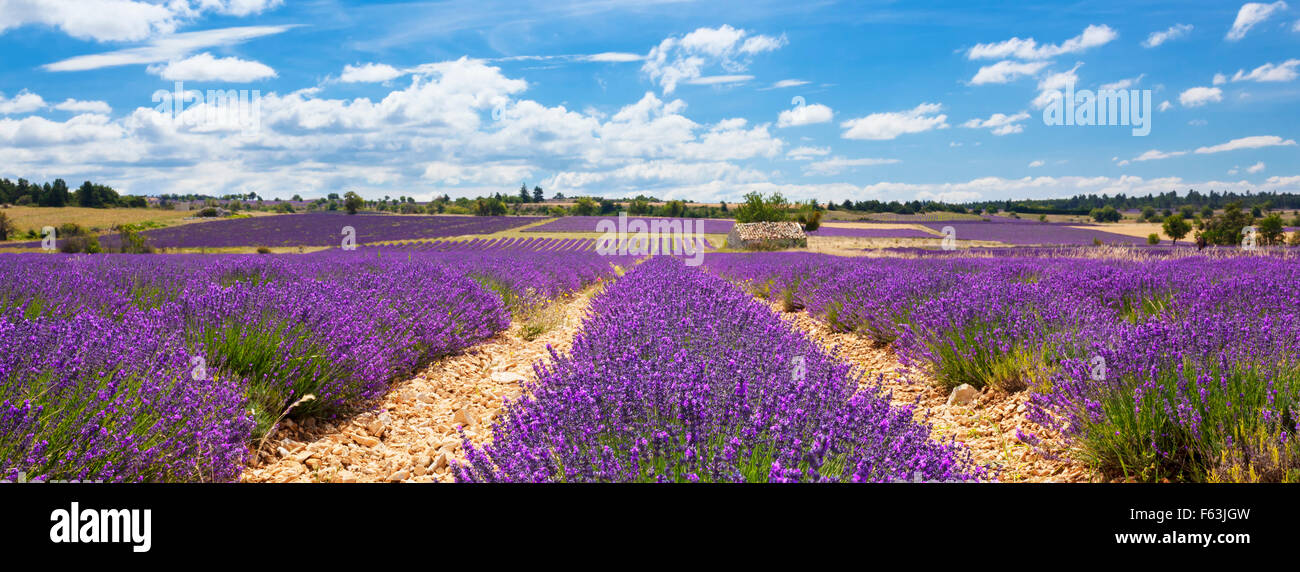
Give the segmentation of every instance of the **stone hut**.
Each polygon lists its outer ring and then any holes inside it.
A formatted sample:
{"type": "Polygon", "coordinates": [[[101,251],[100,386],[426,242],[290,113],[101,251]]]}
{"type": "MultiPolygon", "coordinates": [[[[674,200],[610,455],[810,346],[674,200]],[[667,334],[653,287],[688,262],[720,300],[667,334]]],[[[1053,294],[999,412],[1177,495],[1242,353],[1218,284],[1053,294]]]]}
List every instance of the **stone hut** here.
{"type": "Polygon", "coordinates": [[[807,246],[807,237],[799,223],[795,222],[757,222],[755,223],[739,223],[735,224],[727,237],[726,245],[730,248],[772,250],[807,246]]]}

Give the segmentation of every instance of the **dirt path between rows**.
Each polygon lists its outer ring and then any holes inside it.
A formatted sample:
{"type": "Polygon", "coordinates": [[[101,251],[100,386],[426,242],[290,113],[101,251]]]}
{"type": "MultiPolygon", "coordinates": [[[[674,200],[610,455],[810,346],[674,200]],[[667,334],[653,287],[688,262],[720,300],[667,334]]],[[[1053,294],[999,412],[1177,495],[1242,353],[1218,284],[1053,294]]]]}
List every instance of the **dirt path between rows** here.
{"type": "Polygon", "coordinates": [[[508,331],[457,354],[432,363],[420,375],[394,385],[375,410],[337,421],[306,420],[301,424],[285,421],[242,475],[242,482],[454,482],[449,463],[464,456],[456,428],[463,425],[472,442],[480,443],[490,439],[490,425],[506,397],[518,396],[522,381],[532,377],[532,363],[549,356],[547,345],[567,353],[580,326],[591,296],[599,289],[598,285],[555,306],[557,323],[549,331],[530,341],[522,339],[523,324],[516,320],[508,331]]]}
{"type": "Polygon", "coordinates": [[[936,439],[952,437],[968,446],[977,462],[1001,468],[998,480],[1005,482],[1088,482],[1093,480],[1087,468],[1064,460],[1046,458],[1031,445],[1020,440],[1017,435],[1017,429],[1043,440],[1053,452],[1060,450],[1053,436],[1026,418],[1029,396],[1027,392],[1009,394],[998,391],[983,391],[966,405],[948,404],[949,394],[918,372],[908,370],[901,365],[890,347],[876,347],[871,341],[855,334],[836,332],[803,311],[789,313],[783,312],[778,302],[770,306],[782,318],[825,348],[865,372],[861,382],[868,384],[880,379],[885,390],[892,392],[892,401],[899,406],[916,404],[916,420],[930,423],[934,428],[936,439]]]}

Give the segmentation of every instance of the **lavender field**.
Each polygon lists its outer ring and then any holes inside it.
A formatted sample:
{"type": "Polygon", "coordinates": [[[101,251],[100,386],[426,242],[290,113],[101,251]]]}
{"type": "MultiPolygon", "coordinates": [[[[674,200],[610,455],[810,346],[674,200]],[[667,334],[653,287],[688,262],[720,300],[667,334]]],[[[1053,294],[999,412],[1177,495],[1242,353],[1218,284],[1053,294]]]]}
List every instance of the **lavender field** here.
{"type": "MultiPolygon", "coordinates": [[[[546,346],[514,393],[482,420],[445,410],[459,436],[441,441],[440,461],[420,461],[419,470],[464,482],[837,482],[1001,480],[1019,476],[950,432],[938,431],[920,405],[892,398],[895,387],[848,361],[815,332],[778,317],[782,309],[879,348],[917,384],[944,395],[965,388],[994,400],[1022,397],[1023,421],[1008,438],[1037,456],[1081,467],[1095,480],[1300,481],[1300,285],[1296,256],[1285,248],[1261,251],[1075,246],[937,251],[917,248],[870,259],[800,252],[706,253],[699,268],[673,256],[601,255],[592,239],[537,237],[408,240],[301,255],[0,254],[0,430],[0,477],[150,482],[234,481],[266,456],[262,440],[306,419],[346,423],[432,364],[495,341],[595,289],[566,350],[546,346]]],[[[1058,225],[973,223],[1034,233],[1062,230],[1058,225]]],[[[371,437],[343,437],[370,447],[385,431],[369,422],[371,437]]],[[[468,399],[482,399],[470,379],[468,399]]],[[[479,374],[505,380],[499,369],[479,374]]]]}
{"type": "MultiPolygon", "coordinates": [[[[834,329],[857,334],[893,348],[901,361],[947,389],[962,385],[1031,394],[1031,418],[1046,431],[1061,433],[1067,453],[1101,475],[1141,480],[1244,481],[1295,481],[1300,478],[1300,355],[1295,344],[1300,338],[1300,288],[1293,254],[1127,260],[1059,257],[848,259],[794,253],[762,255],[715,255],[706,265],[712,271],[761,296],[784,300],[788,307],[803,308],[834,329]]],[[[1033,433],[1017,436],[1026,443],[1039,442],[1033,433]]]]}
{"type": "Polygon", "coordinates": [[[338,250],[314,255],[274,257],[250,255],[4,255],[0,284],[0,327],[5,343],[0,353],[0,475],[11,480],[21,472],[30,478],[123,481],[226,481],[238,478],[253,440],[270,432],[284,415],[330,417],[360,406],[384,392],[389,384],[440,357],[479,343],[508,327],[513,313],[613,276],[612,260],[583,253],[422,253],[388,258],[338,250]]]}
{"type": "MultiPolygon", "coordinates": [[[[255,246],[278,247],[299,247],[340,246],[345,226],[356,230],[355,240],[357,244],[416,239],[432,239],[475,234],[489,234],[522,226],[543,219],[539,217],[500,217],[393,215],[357,215],[309,213],[213,221],[147,231],[143,233],[148,244],[157,248],[218,248],[255,246]]],[[[107,237],[104,244],[113,247],[115,237],[107,237]]]]}

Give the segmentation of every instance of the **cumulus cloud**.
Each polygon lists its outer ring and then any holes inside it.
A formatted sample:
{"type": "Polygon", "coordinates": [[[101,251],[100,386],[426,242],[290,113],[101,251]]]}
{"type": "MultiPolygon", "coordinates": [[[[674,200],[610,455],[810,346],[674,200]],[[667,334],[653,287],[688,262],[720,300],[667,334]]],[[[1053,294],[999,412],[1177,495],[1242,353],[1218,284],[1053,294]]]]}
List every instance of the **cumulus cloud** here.
{"type": "Polygon", "coordinates": [[[960,126],[967,128],[986,128],[991,130],[994,135],[1005,135],[1023,132],[1024,126],[1019,123],[1031,117],[1025,112],[1020,112],[1012,115],[1008,115],[1000,113],[995,113],[987,119],[983,120],[977,118],[969,120],[960,126]]]}
{"type": "Polygon", "coordinates": [[[1295,80],[1298,76],[1297,69],[1300,65],[1300,59],[1291,59],[1279,64],[1267,63],[1248,72],[1239,69],[1232,78],[1233,82],[1249,81],[1260,82],[1286,82],[1295,80]]]}
{"type": "Polygon", "coordinates": [[[0,34],[9,29],[32,25],[53,27],[74,38],[104,42],[113,41],[138,41],[173,32],[180,24],[208,12],[239,17],[255,14],[280,5],[282,0],[172,0],[167,2],[135,0],[6,0],[0,3],[0,34]]]}
{"type": "Polygon", "coordinates": [[[1035,75],[1047,66],[1048,62],[1043,61],[1027,62],[1017,62],[1009,60],[1004,60],[992,65],[981,67],[970,81],[971,85],[996,84],[1005,84],[1021,77],[1035,75]]]}
{"type": "Polygon", "coordinates": [[[69,98],[58,104],[54,105],[54,109],[76,113],[86,113],[111,114],[111,106],[107,103],[103,101],[82,101],[69,98]]]}
{"type": "Polygon", "coordinates": [[[1194,87],[1184,91],[1179,94],[1179,101],[1182,106],[1189,108],[1194,108],[1222,101],[1222,89],[1215,87],[1194,87]]]}
{"type": "Polygon", "coordinates": [[[786,44],[785,36],[775,37],[752,33],[723,24],[720,28],[700,28],[682,37],[669,37],[653,48],[646,57],[642,69],[652,81],[660,85],[664,94],[671,94],[678,85],[703,77],[706,69],[719,67],[734,76],[746,70],[753,56],[778,49],[786,44]]]}
{"type": "Polygon", "coordinates": [[[1193,30],[1193,26],[1189,24],[1177,24],[1165,30],[1153,32],[1141,44],[1147,48],[1155,48],[1169,41],[1179,39],[1186,36],[1193,30]]]}
{"type": "Polygon", "coordinates": [[[1247,172],[1254,174],[1264,171],[1266,167],[1265,163],[1261,161],[1247,168],[1247,172]]]}
{"type": "Polygon", "coordinates": [[[945,129],[950,126],[946,123],[947,116],[939,113],[943,105],[932,103],[923,103],[910,110],[897,112],[874,113],[864,117],[847,120],[840,125],[845,130],[841,136],[846,139],[877,140],[892,140],[903,134],[919,133],[936,129],[945,129]]]}
{"type": "Polygon", "coordinates": [[[1041,167],[1045,165],[1045,162],[1041,160],[1035,160],[1028,164],[1029,169],[1030,168],[1036,168],[1041,167]]]}
{"type": "Polygon", "coordinates": [[[1069,85],[1078,83],[1079,79],[1077,71],[1083,65],[1080,61],[1072,69],[1047,75],[1038,84],[1039,93],[1031,103],[1034,108],[1042,109],[1048,106],[1056,98],[1061,96],[1061,92],[1069,85]]]}
{"type": "Polygon", "coordinates": [[[1023,60],[1037,60],[1048,59],[1066,54],[1079,53],[1095,47],[1104,45],[1118,38],[1118,33],[1107,25],[1089,25],[1082,33],[1059,44],[1047,44],[1039,45],[1034,38],[1021,39],[1016,37],[1000,42],[989,44],[978,44],[967,51],[968,59],[1003,59],[1011,57],[1023,60]]]}
{"type": "Polygon", "coordinates": [[[6,98],[3,93],[0,93],[0,114],[7,115],[30,113],[45,108],[47,104],[40,95],[24,90],[12,98],[6,98]]]}
{"type": "Polygon", "coordinates": [[[1270,4],[1258,3],[1247,3],[1241,6],[1234,22],[1225,39],[1231,41],[1237,41],[1242,39],[1252,28],[1268,19],[1277,13],[1286,10],[1287,6],[1286,2],[1280,0],[1270,4]]]}
{"type": "Polygon", "coordinates": [[[170,81],[217,81],[239,83],[246,83],[276,77],[276,72],[268,66],[259,62],[239,59],[235,57],[217,58],[206,52],[185,59],[169,62],[164,65],[149,66],[148,72],[170,81]]]}
{"type": "Polygon", "coordinates": [[[345,65],[338,81],[345,83],[376,83],[389,81],[405,74],[391,65],[370,63],[354,66],[349,64],[345,65]]]}
{"type": "Polygon", "coordinates": [[[828,106],[821,104],[808,104],[798,106],[792,109],[781,112],[778,117],[777,127],[790,127],[830,122],[833,117],[833,111],[828,106]]]}

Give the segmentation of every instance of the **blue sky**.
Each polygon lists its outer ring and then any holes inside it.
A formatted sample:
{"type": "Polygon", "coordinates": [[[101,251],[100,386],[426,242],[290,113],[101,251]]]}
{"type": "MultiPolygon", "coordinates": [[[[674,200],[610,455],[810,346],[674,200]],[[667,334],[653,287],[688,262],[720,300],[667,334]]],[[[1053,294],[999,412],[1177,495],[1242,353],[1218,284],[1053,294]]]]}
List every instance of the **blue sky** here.
{"type": "Polygon", "coordinates": [[[752,190],[825,200],[972,200],[1197,190],[1300,191],[1296,104],[1300,97],[1300,4],[1201,2],[782,2],[601,1],[505,2],[391,2],[260,0],[0,0],[0,172],[4,178],[96,180],[135,194],[256,192],[265,197],[316,196],[351,190],[367,196],[470,196],[540,184],[548,193],[734,200],[752,190]],[[1076,89],[1111,87],[1151,91],[1150,135],[1137,138],[1127,126],[1046,126],[1041,108],[1048,94],[1072,79],[1076,89]],[[242,117],[202,115],[213,100],[197,98],[187,116],[167,113],[154,92],[173,89],[178,80],[202,98],[210,90],[258,90],[260,97],[242,117]]]}

